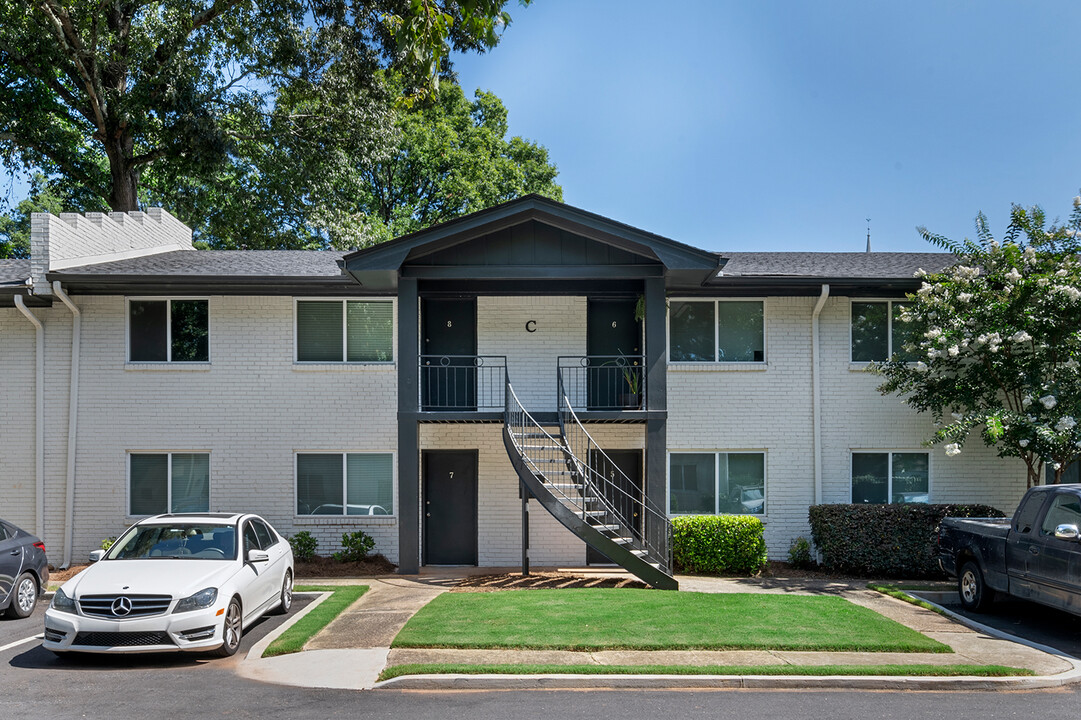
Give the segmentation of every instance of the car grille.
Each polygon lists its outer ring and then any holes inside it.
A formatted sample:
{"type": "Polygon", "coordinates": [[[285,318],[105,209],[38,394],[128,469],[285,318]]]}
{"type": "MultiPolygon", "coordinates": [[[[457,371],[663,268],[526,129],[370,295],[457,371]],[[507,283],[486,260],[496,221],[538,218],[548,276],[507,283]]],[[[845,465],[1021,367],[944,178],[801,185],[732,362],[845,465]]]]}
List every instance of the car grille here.
{"type": "Polygon", "coordinates": [[[112,594],[108,595],[87,595],[79,598],[79,604],[83,614],[93,616],[120,619],[144,617],[163,614],[167,611],[172,601],[172,597],[168,595],[133,595],[112,594]],[[130,602],[130,611],[126,613],[120,613],[114,612],[114,605],[120,599],[125,599],[130,602]]]}
{"type": "Polygon", "coordinates": [[[105,647],[131,647],[165,645],[174,645],[168,633],[162,632],[81,632],[76,635],[73,645],[80,646],[105,647]]]}

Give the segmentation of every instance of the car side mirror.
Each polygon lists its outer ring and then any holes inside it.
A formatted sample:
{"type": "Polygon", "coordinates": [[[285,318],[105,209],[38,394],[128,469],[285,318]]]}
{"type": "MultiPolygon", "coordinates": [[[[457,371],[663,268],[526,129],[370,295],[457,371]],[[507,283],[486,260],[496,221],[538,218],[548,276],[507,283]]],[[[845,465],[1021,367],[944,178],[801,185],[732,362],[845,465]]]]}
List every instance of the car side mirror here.
{"type": "Polygon", "coordinates": [[[1054,535],[1057,539],[1070,540],[1078,540],[1081,534],[1077,525],[1071,524],[1061,524],[1056,527],[1054,535]]]}
{"type": "Polygon", "coordinates": [[[253,549],[248,551],[247,555],[248,561],[253,563],[268,562],[269,560],[269,555],[266,551],[255,549],[253,549]]]}
{"type": "Polygon", "coordinates": [[[102,559],[107,551],[98,549],[90,552],[89,557],[89,562],[94,563],[102,559]]]}

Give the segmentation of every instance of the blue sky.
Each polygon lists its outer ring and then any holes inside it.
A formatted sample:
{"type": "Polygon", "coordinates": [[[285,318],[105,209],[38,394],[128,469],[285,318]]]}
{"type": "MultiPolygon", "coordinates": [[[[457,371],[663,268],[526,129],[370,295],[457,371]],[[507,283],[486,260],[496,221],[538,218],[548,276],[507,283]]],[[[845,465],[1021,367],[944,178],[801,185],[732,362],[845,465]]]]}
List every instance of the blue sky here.
{"type": "Polygon", "coordinates": [[[686,0],[676,4],[628,0],[536,0],[529,7],[508,6],[514,20],[494,52],[454,59],[461,84],[468,94],[478,88],[495,92],[509,107],[511,132],[545,145],[559,168],[565,202],[709,250],[792,250],[863,251],[869,216],[874,251],[933,251],[915,232],[917,224],[953,238],[971,237],[974,215],[983,209],[998,234],[1005,227],[1011,202],[1042,205],[1051,216],[1067,216],[1081,185],[1081,99],[1076,77],[1081,65],[1081,2],[802,2],[686,0]]]}

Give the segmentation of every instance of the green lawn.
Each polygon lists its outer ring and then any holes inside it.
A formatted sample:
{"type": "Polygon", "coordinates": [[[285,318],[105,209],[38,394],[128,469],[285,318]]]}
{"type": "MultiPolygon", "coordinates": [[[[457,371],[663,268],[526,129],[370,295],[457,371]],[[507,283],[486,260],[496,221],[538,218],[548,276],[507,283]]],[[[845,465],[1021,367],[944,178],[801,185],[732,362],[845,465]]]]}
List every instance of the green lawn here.
{"type": "Polygon", "coordinates": [[[946,677],[969,676],[991,677],[1035,675],[1032,670],[994,665],[949,665],[943,666],[910,664],[861,666],[855,665],[798,666],[792,665],[736,666],[600,665],[485,665],[453,664],[404,664],[387,668],[379,675],[379,681],[406,675],[433,674],[568,674],[601,675],[653,674],[662,675],[726,675],[747,676],[751,675],[818,676],[832,675],[879,676],[933,676],[946,677]]]}
{"type": "Polygon", "coordinates": [[[364,594],[369,588],[365,585],[349,585],[345,586],[296,586],[295,592],[332,592],[331,597],[324,601],[272,642],[264,652],[262,657],[269,657],[301,651],[305,643],[332,621],[343,611],[364,594]]]}
{"type": "Polygon", "coordinates": [[[837,597],[763,594],[716,594],[627,589],[562,589],[480,593],[446,593],[439,596],[413,616],[394,640],[392,647],[563,649],[585,651],[611,649],[754,649],[896,652],[951,652],[950,648],[874,612],[837,597]]]}

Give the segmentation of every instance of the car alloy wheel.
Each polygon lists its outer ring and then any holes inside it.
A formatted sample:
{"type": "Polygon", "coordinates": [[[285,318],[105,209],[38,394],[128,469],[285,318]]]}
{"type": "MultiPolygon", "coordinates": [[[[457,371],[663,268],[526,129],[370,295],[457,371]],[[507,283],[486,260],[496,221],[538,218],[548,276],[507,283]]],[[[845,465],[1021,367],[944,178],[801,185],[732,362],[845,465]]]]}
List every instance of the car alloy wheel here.
{"type": "Polygon", "coordinates": [[[15,595],[9,613],[18,618],[25,618],[31,615],[36,605],[38,597],[38,585],[33,576],[28,573],[22,573],[16,582],[15,589],[15,595]]]}
{"type": "Polygon", "coordinates": [[[217,649],[216,654],[222,657],[228,657],[234,655],[239,647],[242,634],[242,615],[240,603],[236,597],[230,600],[225,614],[222,631],[223,644],[217,649]]]}
{"type": "Polygon", "coordinates": [[[280,601],[278,606],[272,613],[284,615],[288,613],[291,608],[293,597],[293,580],[291,570],[286,570],[283,580],[280,596],[280,601]]]}

